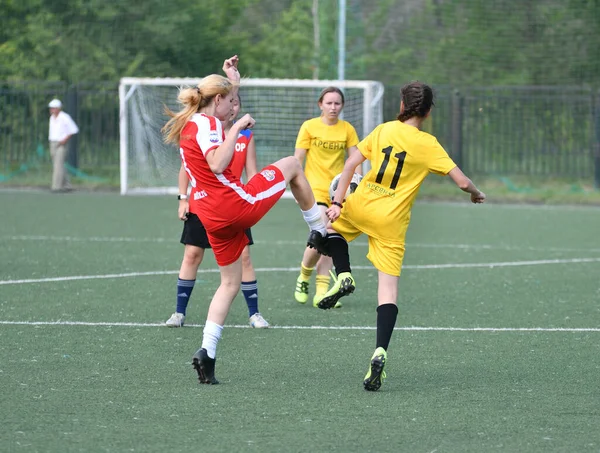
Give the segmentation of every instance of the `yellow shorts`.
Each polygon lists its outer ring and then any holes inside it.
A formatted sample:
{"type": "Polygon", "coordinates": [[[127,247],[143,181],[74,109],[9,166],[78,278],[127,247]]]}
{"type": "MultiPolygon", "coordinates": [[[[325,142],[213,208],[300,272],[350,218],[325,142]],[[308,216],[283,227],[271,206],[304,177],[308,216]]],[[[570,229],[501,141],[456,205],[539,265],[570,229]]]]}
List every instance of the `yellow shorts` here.
{"type": "Polygon", "coordinates": [[[329,207],[331,201],[329,197],[329,193],[328,190],[317,189],[313,189],[313,193],[315,197],[315,199],[318,204],[325,205],[329,207]]]}
{"type": "MultiPolygon", "coordinates": [[[[400,277],[405,248],[404,243],[395,243],[368,236],[368,252],[367,257],[372,263],[377,270],[393,276],[400,277]]],[[[332,228],[340,234],[349,242],[351,242],[363,233],[359,228],[353,224],[343,215],[344,211],[342,209],[342,214],[335,222],[331,224],[332,228]]]]}

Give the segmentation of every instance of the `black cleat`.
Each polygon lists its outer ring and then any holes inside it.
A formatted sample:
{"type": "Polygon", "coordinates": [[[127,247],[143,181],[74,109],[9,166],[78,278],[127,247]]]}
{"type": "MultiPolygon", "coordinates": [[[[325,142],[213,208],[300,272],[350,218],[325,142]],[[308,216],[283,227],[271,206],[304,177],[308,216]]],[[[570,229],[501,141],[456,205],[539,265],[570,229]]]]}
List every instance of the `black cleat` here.
{"type": "Polygon", "coordinates": [[[196,371],[198,375],[199,382],[203,384],[218,384],[219,382],[215,377],[214,373],[215,371],[215,364],[216,360],[209,357],[206,350],[202,348],[197,351],[194,355],[192,361],[193,366],[196,371]]]}
{"type": "Polygon", "coordinates": [[[322,255],[331,256],[328,250],[328,240],[327,236],[323,236],[319,231],[312,230],[309,235],[307,242],[307,246],[311,248],[315,249],[322,255]]]}
{"type": "Polygon", "coordinates": [[[355,289],[355,282],[352,276],[349,272],[343,272],[335,278],[334,283],[327,293],[321,298],[317,305],[320,309],[329,309],[333,308],[341,297],[351,294],[355,289]]]}

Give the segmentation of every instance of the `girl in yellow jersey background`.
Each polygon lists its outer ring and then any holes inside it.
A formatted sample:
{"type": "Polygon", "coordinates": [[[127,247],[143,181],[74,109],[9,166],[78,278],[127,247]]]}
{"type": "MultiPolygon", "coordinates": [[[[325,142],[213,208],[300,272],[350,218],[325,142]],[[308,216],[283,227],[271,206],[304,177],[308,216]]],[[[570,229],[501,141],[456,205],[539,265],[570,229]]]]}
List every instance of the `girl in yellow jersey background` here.
{"type": "Polygon", "coordinates": [[[330,221],[325,247],[320,250],[333,258],[337,278],[331,289],[319,300],[318,307],[324,309],[332,308],[339,298],[354,291],[355,283],[351,273],[348,243],[362,234],[368,235],[368,257],[378,271],[376,348],[363,383],[365,389],[369,391],[378,390],[385,375],[383,370],[387,359],[387,351],[398,313],[397,303],[398,285],[404,254],[405,237],[411,216],[411,209],[421,185],[429,173],[449,176],[462,191],[469,193],[472,203],[483,203],[486,197],[456,165],[435,137],[421,130],[422,123],[429,116],[433,103],[433,90],[427,85],[417,81],[404,86],[401,91],[402,97],[398,119],[378,126],[358,145],[359,152],[349,157],[345,165],[327,215],[330,221]],[[353,195],[345,203],[342,198],[349,185],[355,167],[368,159],[372,167],[362,180],[353,195]]]}
{"type": "MultiPolygon", "coordinates": [[[[326,223],[325,210],[330,206],[329,187],[333,178],[342,171],[346,157],[358,152],[357,145],[359,141],[355,128],[349,123],[339,118],[345,102],[343,92],[337,87],[327,87],[321,93],[318,99],[318,105],[321,111],[320,117],[308,120],[303,123],[298,134],[294,154],[299,161],[304,164],[304,170],[326,223]]],[[[304,304],[308,301],[309,284],[315,265],[317,270],[316,283],[316,293],[313,299],[313,306],[317,306],[320,299],[328,290],[330,279],[329,272],[332,268],[332,262],[330,257],[322,256],[314,249],[307,247],[304,252],[301,264],[301,271],[296,283],[295,298],[298,302],[304,304]]],[[[359,165],[358,172],[362,174],[359,165]]],[[[338,302],[335,307],[341,307],[338,302]]]]}

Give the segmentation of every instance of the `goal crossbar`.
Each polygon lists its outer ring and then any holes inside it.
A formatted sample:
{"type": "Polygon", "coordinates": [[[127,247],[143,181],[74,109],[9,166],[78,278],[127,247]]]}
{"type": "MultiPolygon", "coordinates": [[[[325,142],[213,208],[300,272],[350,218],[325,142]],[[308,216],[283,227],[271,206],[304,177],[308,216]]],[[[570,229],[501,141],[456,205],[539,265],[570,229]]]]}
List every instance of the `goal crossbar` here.
{"type": "MultiPolygon", "coordinates": [[[[317,88],[331,86],[335,86],[342,89],[347,88],[356,88],[365,89],[374,84],[380,84],[380,82],[370,81],[342,80],[323,80],[301,79],[281,79],[259,78],[242,78],[239,85],[244,86],[271,87],[312,87],[317,88]]],[[[168,86],[190,86],[199,84],[203,78],[192,77],[186,78],[145,78],[125,77],[120,79],[120,85],[130,86],[141,85],[168,86]]]]}

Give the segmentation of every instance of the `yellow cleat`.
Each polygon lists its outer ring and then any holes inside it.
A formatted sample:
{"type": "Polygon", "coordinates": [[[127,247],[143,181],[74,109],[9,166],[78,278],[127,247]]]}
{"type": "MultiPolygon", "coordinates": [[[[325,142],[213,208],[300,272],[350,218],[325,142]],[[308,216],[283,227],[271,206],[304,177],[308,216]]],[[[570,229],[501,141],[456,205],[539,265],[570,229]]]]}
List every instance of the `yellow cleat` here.
{"type": "Polygon", "coordinates": [[[296,283],[296,287],[294,295],[297,302],[304,304],[308,301],[308,297],[309,281],[303,280],[301,275],[299,276],[296,283]]]}
{"type": "Polygon", "coordinates": [[[378,347],[375,351],[372,357],[369,369],[364,379],[363,385],[366,391],[377,391],[381,386],[382,380],[386,378],[386,374],[384,370],[385,364],[387,360],[387,352],[382,347],[378,347]]]}

